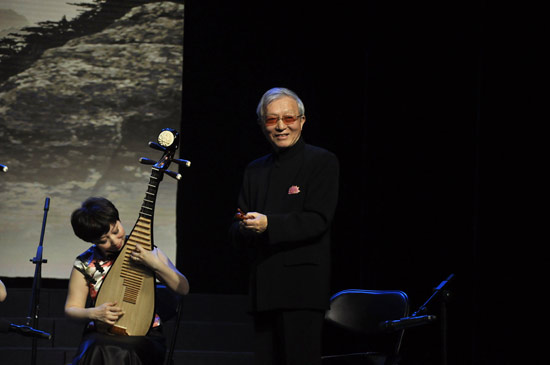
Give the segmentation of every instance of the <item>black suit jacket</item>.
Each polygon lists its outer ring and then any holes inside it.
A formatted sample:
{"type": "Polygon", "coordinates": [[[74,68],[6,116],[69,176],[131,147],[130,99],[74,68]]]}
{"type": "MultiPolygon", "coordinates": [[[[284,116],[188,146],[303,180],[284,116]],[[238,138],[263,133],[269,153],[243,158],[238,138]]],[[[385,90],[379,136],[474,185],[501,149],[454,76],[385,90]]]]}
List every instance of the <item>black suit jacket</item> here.
{"type": "Polygon", "coordinates": [[[268,225],[266,232],[260,235],[252,234],[242,234],[238,229],[238,221],[232,224],[231,235],[234,242],[253,250],[254,261],[250,281],[250,291],[253,311],[262,311],[278,309],[328,309],[330,290],[330,229],[337,203],[338,195],[339,164],[335,155],[327,150],[306,144],[300,139],[294,146],[281,152],[267,155],[250,163],[246,168],[238,203],[241,210],[245,212],[255,211],[267,215],[268,225]]]}

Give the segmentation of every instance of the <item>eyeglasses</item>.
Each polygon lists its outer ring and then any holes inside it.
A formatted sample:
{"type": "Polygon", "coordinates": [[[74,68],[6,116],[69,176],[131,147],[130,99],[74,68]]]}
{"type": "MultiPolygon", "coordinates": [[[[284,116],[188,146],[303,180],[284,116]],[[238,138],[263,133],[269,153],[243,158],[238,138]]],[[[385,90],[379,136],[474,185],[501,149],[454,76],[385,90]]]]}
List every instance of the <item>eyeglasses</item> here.
{"type": "Polygon", "coordinates": [[[297,116],[291,115],[286,115],[282,116],[269,116],[264,119],[264,122],[266,126],[272,126],[276,124],[280,118],[282,120],[284,124],[289,125],[293,124],[299,118],[303,117],[303,115],[295,115],[297,116]]]}

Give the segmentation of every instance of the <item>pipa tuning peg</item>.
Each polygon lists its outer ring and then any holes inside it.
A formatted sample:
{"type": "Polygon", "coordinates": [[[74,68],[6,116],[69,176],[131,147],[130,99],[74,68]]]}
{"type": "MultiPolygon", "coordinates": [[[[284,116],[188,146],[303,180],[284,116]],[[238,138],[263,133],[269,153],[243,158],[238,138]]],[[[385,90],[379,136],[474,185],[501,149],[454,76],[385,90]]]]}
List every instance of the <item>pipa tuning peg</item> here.
{"type": "Polygon", "coordinates": [[[173,159],[173,162],[179,165],[185,165],[186,167],[190,167],[191,163],[190,161],[182,159],[173,159]]]}
{"type": "Polygon", "coordinates": [[[149,142],[149,147],[163,152],[166,151],[166,148],[155,142],[149,142]]]}
{"type": "Polygon", "coordinates": [[[154,165],[155,163],[155,161],[148,158],[142,157],[139,160],[139,161],[141,164],[150,165],[154,165]]]}
{"type": "Polygon", "coordinates": [[[171,177],[179,181],[182,177],[182,175],[176,172],[168,170],[165,170],[164,173],[165,173],[171,177]]]}

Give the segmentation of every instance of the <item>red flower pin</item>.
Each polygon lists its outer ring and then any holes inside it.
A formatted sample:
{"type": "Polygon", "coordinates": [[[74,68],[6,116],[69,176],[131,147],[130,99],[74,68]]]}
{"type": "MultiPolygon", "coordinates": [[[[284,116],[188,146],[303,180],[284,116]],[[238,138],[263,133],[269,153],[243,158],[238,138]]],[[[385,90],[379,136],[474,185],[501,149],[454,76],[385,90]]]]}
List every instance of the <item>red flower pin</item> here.
{"type": "Polygon", "coordinates": [[[300,188],[298,186],[294,185],[289,188],[288,192],[289,196],[291,194],[296,194],[300,193],[300,188]]]}

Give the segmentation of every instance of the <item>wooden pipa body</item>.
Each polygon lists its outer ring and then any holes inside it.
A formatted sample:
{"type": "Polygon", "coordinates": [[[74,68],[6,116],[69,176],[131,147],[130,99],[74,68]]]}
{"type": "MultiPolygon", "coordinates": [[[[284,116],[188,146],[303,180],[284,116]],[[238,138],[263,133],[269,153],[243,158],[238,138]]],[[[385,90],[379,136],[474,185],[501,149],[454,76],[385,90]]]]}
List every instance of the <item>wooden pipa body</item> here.
{"type": "Polygon", "coordinates": [[[148,250],[153,250],[153,220],[155,203],[159,184],[163,176],[163,172],[153,167],[145,198],[136,223],[120,253],[107,274],[97,296],[95,307],[107,302],[117,302],[125,313],[114,325],[109,327],[107,331],[114,334],[134,336],[142,336],[147,333],[154,319],[155,291],[155,277],[153,272],[145,267],[134,263],[130,256],[137,244],[148,250]]]}

